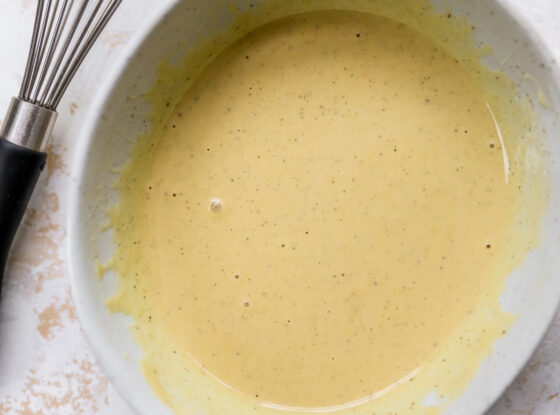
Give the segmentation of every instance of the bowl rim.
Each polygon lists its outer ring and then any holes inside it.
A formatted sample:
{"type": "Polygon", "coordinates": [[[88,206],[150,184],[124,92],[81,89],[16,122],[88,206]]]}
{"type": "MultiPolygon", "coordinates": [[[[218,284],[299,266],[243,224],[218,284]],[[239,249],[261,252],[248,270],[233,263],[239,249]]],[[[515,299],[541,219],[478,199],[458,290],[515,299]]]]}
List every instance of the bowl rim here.
{"type": "Polygon", "coordinates": [[[98,125],[102,119],[103,111],[110,99],[113,91],[123,76],[132,58],[148,39],[152,32],[172,11],[182,0],[163,0],[168,3],[163,5],[154,13],[150,15],[136,31],[107,73],[92,101],[91,105],[85,116],[81,131],[77,138],[74,154],[70,164],[69,210],[66,223],[67,233],[66,249],[67,259],[67,271],[70,283],[71,293],[82,332],[89,346],[92,353],[104,374],[114,387],[127,405],[139,414],[145,413],[146,405],[144,397],[135,390],[118,371],[119,364],[124,358],[112,349],[108,348],[97,333],[98,321],[88,313],[84,306],[89,296],[87,288],[82,285],[80,275],[84,275],[83,269],[82,252],[74,241],[79,239],[81,223],[80,201],[81,197],[82,181],[86,174],[86,163],[90,148],[93,146],[93,138],[98,125]]]}
{"type": "MultiPolygon", "coordinates": [[[[168,3],[161,6],[156,13],[150,15],[136,31],[129,42],[123,49],[101,84],[84,119],[80,134],[78,135],[74,153],[70,166],[69,211],[66,223],[68,234],[66,243],[67,269],[74,303],[83,334],[96,360],[109,380],[128,405],[141,415],[147,412],[144,397],[135,390],[133,385],[126,381],[115,369],[123,358],[112,349],[107,347],[100,337],[96,335],[98,323],[82,305],[90,294],[81,282],[83,271],[83,253],[74,242],[79,239],[81,224],[80,206],[82,182],[86,174],[86,162],[97,127],[102,119],[103,109],[107,106],[113,91],[120,81],[128,66],[130,61],[148,39],[152,32],[183,0],[164,0],[168,3]]],[[[475,413],[484,413],[499,399],[525,366],[541,342],[560,307],[560,291],[555,297],[555,304],[551,304],[542,314],[542,318],[532,327],[533,331],[531,338],[523,347],[520,359],[507,361],[507,368],[502,381],[489,385],[485,399],[480,399],[472,405],[471,409],[476,408],[475,413]]],[[[531,22],[517,7],[512,0],[493,0],[496,6],[505,17],[517,24],[529,41],[529,47],[542,57],[551,58],[556,57],[549,45],[545,42],[537,25],[531,22]]],[[[560,67],[549,60],[550,78],[554,80],[560,92],[560,67]]]]}

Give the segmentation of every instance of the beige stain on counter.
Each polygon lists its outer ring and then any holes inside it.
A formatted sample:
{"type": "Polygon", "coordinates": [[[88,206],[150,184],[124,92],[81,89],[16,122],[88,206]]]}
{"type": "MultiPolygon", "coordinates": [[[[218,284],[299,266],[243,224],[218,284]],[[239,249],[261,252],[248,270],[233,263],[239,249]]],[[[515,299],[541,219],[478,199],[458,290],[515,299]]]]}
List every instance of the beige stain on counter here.
{"type": "Polygon", "coordinates": [[[64,302],[62,303],[54,303],[48,306],[39,313],[38,316],[39,323],[37,329],[41,335],[46,340],[51,340],[56,334],[55,330],[62,327],[69,322],[76,322],[76,315],[74,307],[71,301],[71,297],[68,293],[64,302]]]}
{"type": "Polygon", "coordinates": [[[54,144],[52,144],[47,151],[48,153],[48,158],[46,168],[46,184],[48,185],[51,179],[55,173],[64,176],[69,176],[69,171],[68,166],[65,160],[64,153],[68,149],[62,148],[60,153],[58,149],[55,150],[54,144]]]}
{"type": "Polygon", "coordinates": [[[50,379],[46,379],[38,374],[37,370],[31,368],[22,385],[23,397],[13,398],[7,395],[0,403],[0,415],[35,415],[68,413],[93,415],[97,414],[103,401],[98,397],[106,395],[109,383],[99,371],[96,365],[93,361],[73,359],[72,364],[72,369],[61,373],[50,379]]]}
{"type": "Polygon", "coordinates": [[[69,106],[69,111],[71,115],[74,115],[76,111],[79,107],[77,103],[75,102],[71,102],[69,106]]]}
{"type": "Polygon", "coordinates": [[[131,32],[127,31],[117,32],[107,33],[101,36],[100,40],[103,44],[108,46],[111,49],[124,44],[128,43],[131,37],[131,32]]]}

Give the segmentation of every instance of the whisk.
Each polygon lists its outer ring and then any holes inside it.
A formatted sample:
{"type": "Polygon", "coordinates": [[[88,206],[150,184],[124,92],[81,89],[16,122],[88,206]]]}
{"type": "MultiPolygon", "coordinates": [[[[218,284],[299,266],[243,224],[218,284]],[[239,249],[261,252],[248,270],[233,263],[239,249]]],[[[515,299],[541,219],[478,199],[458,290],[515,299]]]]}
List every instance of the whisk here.
{"type": "Polygon", "coordinates": [[[99,36],[123,0],[38,0],[28,59],[19,95],[12,100],[0,131],[0,289],[9,249],[40,174],[45,166],[47,158],[46,152],[57,115],[56,109],[78,69],[99,36]]]}

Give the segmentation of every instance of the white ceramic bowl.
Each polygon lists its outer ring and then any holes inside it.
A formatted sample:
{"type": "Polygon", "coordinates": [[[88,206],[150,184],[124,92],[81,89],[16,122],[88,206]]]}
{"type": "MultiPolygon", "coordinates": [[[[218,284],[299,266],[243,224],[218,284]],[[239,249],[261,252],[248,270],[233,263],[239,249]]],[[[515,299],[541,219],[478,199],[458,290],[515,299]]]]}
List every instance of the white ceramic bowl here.
{"type": "MultiPolygon", "coordinates": [[[[117,201],[117,194],[110,188],[116,178],[115,172],[128,160],[131,143],[147,126],[142,116],[148,107],[141,94],[150,89],[156,77],[158,66],[164,58],[180,59],[195,45],[201,33],[209,36],[210,20],[225,29],[231,22],[232,17],[226,6],[232,2],[225,0],[169,0],[163,14],[143,25],[115,71],[108,77],[91,109],[81,137],[72,171],[72,199],[68,238],[70,274],[75,302],[84,332],[102,368],[118,390],[138,413],[149,415],[170,413],[156,397],[140,372],[137,360],[141,352],[126,329],[127,319],[107,312],[105,301],[115,287],[115,277],[111,275],[100,282],[95,263],[108,259],[112,249],[110,231],[102,231],[101,225],[105,220],[106,209],[117,201]],[[180,46],[180,40],[188,39],[186,48],[180,46]]],[[[548,97],[548,109],[536,104],[535,109],[541,118],[551,162],[552,200],[544,221],[541,247],[530,254],[523,265],[510,276],[501,301],[506,310],[520,315],[507,335],[496,343],[494,352],[486,359],[464,393],[446,413],[471,415],[483,413],[495,401],[524,365],[537,345],[549,324],[560,300],[560,280],[555,273],[560,267],[560,146],[559,133],[560,78],[555,65],[551,65],[551,55],[522,16],[517,15],[506,0],[473,1],[449,0],[448,4],[455,15],[465,15],[476,28],[476,38],[493,46],[495,52],[488,64],[507,62],[504,69],[520,87],[522,93],[530,93],[536,101],[535,86],[526,80],[525,73],[531,74],[548,97]]]]}

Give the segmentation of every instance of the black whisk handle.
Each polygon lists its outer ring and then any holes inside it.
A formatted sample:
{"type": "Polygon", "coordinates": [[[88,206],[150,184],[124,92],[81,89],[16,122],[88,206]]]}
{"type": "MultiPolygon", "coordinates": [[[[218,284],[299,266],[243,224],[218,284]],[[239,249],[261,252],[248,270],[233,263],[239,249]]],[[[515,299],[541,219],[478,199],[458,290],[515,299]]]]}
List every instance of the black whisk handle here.
{"type": "Polygon", "coordinates": [[[7,141],[0,137],[0,291],[7,259],[13,239],[19,226],[40,174],[46,165],[47,154],[25,148],[7,141]]]}

